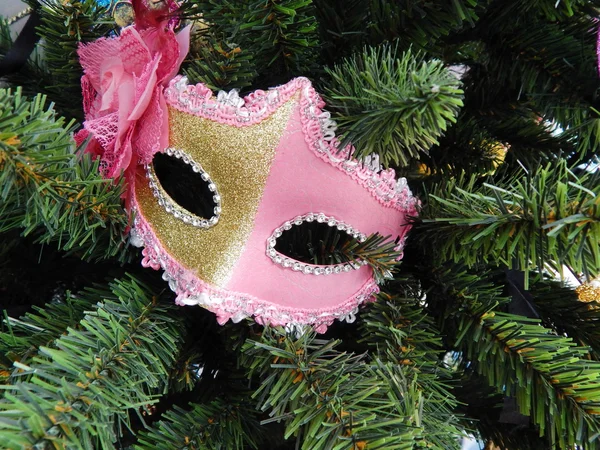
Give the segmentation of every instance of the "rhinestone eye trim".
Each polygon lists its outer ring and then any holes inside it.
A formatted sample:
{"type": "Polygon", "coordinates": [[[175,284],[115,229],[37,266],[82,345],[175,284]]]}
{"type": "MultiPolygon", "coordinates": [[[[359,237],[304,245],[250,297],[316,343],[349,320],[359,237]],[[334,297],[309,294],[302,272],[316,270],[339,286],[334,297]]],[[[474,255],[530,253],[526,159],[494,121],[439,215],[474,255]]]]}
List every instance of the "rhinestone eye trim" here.
{"type": "Polygon", "coordinates": [[[164,151],[168,155],[180,159],[186,164],[190,165],[193,171],[198,174],[208,185],[208,189],[212,192],[215,205],[213,212],[213,216],[207,219],[196,215],[178,205],[168,194],[160,184],[155,172],[152,164],[145,164],[146,176],[148,179],[150,188],[153,194],[158,200],[159,205],[164,208],[166,212],[171,214],[176,218],[187,224],[200,228],[210,228],[218,223],[221,212],[221,197],[215,184],[211,179],[207,172],[205,172],[200,164],[195,161],[187,154],[179,149],[172,148],[168,148],[164,151]]]}
{"type": "Polygon", "coordinates": [[[285,222],[279,227],[275,229],[271,236],[267,239],[266,254],[273,262],[287,269],[289,269],[309,275],[317,275],[315,276],[336,274],[359,269],[368,262],[364,261],[356,261],[332,265],[318,265],[303,263],[288,257],[278,252],[275,248],[278,238],[282,236],[283,232],[291,229],[293,225],[300,225],[305,222],[309,223],[315,221],[319,223],[325,223],[331,227],[336,227],[339,231],[344,231],[350,236],[356,239],[360,242],[364,242],[368,236],[354,229],[349,225],[330,216],[320,213],[309,213],[304,215],[295,217],[293,220],[285,222]]]}
{"type": "Polygon", "coordinates": [[[338,168],[369,190],[378,201],[385,205],[417,215],[418,201],[413,197],[405,178],[396,179],[394,170],[390,168],[383,170],[378,157],[374,155],[359,159],[353,158],[354,150],[351,146],[341,149],[336,134],[337,126],[330,113],[321,109],[323,102],[312,86],[308,79],[299,77],[282,86],[271,88],[267,91],[258,90],[242,98],[235,89],[228,92],[220,91],[216,96],[203,84],[189,85],[186,77],[176,76],[165,90],[166,101],[178,110],[204,117],[237,126],[254,124],[262,121],[298,91],[302,92],[300,101],[302,125],[310,148],[320,158],[338,168]]]}

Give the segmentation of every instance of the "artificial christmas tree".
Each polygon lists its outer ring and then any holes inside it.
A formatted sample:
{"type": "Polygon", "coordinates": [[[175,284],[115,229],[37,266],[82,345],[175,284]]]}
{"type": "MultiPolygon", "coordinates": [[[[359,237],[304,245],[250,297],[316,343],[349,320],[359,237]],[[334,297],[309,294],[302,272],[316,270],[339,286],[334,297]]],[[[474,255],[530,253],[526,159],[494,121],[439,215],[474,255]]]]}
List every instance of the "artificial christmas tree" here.
{"type": "MultiPolygon", "coordinates": [[[[150,16],[139,15],[140,5],[160,15],[172,32],[191,31],[190,49],[179,72],[223,103],[239,109],[298,76],[309,78],[332,116],[322,117],[323,135],[336,130],[339,166],[357,161],[366,172],[404,177],[420,203],[404,246],[371,229],[365,237],[328,224],[330,218],[292,223],[276,237],[275,257],[292,260],[305,267],[335,268],[354,264],[380,282],[377,296],[326,329],[286,319],[277,327],[249,317],[219,325],[213,313],[198,306],[180,306],[160,273],[141,266],[149,258],[129,242],[137,215],[129,200],[132,177],[109,174],[94,140],[80,131],[92,104],[82,96],[78,48],[99,38],[116,39],[133,31],[114,11],[126,9],[124,2],[29,0],[37,45],[31,56],[14,65],[15,47],[7,22],[0,31],[5,89],[0,90],[0,292],[4,317],[0,338],[0,448],[362,449],[459,448],[462,436],[472,433],[491,446],[510,449],[600,448],[600,336],[595,295],[600,266],[600,218],[598,76],[596,48],[600,2],[576,0],[523,2],[516,0],[397,1],[241,0],[134,1],[136,27],[150,16]]],[[[206,199],[213,212],[213,193],[183,174],[184,153],[167,163],[154,160],[154,174],[177,204],[206,199]]],[[[132,144],[137,146],[155,130],[147,123],[132,144]]],[[[349,203],[353,215],[364,209],[364,199],[349,203]]],[[[249,265],[246,278],[264,276],[249,265]]],[[[298,179],[309,173],[298,167],[298,179]]]]}

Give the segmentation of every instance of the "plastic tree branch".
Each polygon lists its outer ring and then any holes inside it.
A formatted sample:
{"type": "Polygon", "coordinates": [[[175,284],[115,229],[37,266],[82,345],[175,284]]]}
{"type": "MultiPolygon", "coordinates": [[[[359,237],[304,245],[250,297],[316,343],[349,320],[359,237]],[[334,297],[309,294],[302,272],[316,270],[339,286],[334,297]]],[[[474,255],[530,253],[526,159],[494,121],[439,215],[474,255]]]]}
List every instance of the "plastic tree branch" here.
{"type": "Polygon", "coordinates": [[[19,379],[10,385],[3,385],[4,400],[0,405],[0,446],[7,449],[35,448],[50,445],[60,448],[109,448],[121,433],[120,426],[128,426],[128,408],[137,409],[155,403],[157,395],[163,392],[167,385],[168,373],[182,339],[180,324],[169,315],[168,309],[160,305],[150,289],[132,278],[113,282],[103,301],[80,322],[77,329],[71,329],[48,347],[40,347],[38,356],[26,365],[15,361],[15,366],[19,371],[19,379]]]}

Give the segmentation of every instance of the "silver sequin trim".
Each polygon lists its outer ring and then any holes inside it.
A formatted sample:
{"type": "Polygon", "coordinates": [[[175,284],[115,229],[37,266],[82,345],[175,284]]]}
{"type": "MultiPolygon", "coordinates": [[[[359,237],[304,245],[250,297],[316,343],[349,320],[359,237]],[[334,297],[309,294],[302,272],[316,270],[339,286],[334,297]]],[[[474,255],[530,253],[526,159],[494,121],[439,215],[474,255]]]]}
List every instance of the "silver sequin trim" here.
{"type": "Polygon", "coordinates": [[[210,228],[218,223],[222,207],[221,202],[221,198],[216,185],[211,179],[208,173],[203,170],[202,166],[186,153],[181,150],[172,148],[166,148],[165,153],[178,159],[191,166],[193,171],[198,174],[208,185],[209,190],[212,192],[215,205],[213,212],[213,216],[207,219],[196,215],[179,206],[167,193],[161,185],[157,177],[152,164],[145,164],[146,176],[149,181],[149,185],[160,206],[164,208],[166,212],[171,214],[176,218],[188,224],[201,228],[210,228]]]}
{"type": "Polygon", "coordinates": [[[285,268],[300,272],[309,275],[328,275],[357,270],[361,267],[366,264],[366,261],[357,261],[331,265],[316,265],[299,262],[284,255],[275,250],[277,239],[282,236],[283,232],[291,229],[293,225],[300,225],[305,222],[314,222],[325,223],[331,227],[336,227],[339,231],[344,231],[350,236],[356,239],[360,242],[364,242],[368,236],[354,229],[349,225],[330,216],[320,213],[309,213],[298,217],[284,223],[279,227],[275,229],[271,236],[267,239],[266,252],[267,256],[275,263],[285,268]]]}

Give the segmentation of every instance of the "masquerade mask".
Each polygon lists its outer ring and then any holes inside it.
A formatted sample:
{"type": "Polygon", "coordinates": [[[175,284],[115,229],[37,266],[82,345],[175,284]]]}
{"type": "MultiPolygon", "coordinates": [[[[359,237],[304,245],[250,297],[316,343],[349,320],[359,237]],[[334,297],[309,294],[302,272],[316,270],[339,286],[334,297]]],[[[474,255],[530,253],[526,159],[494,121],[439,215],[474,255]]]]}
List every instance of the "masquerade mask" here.
{"type": "Polygon", "coordinates": [[[406,215],[416,215],[415,202],[404,179],[395,180],[393,170],[378,171],[350,157],[352,148],[339,153],[330,114],[321,110],[324,104],[307,79],[299,78],[267,91],[257,91],[241,99],[235,91],[215,97],[202,83],[190,87],[183,76],[167,81],[182,59],[187,30],[176,37],[169,28],[159,36],[164,44],[152,47],[145,35],[130,26],[118,38],[91,43],[79,51],[86,74],[82,84],[88,88],[85,130],[78,137],[81,141],[90,131],[93,135],[92,148],[102,158],[105,175],[114,176],[124,169],[129,185],[127,201],[136,214],[131,234],[133,243],[144,246],[142,265],[163,270],[179,305],[200,305],[216,313],[219,323],[254,316],[257,321],[274,325],[313,324],[320,333],[337,318],[351,320],[359,305],[371,300],[378,289],[371,267],[354,262],[331,265],[313,265],[292,259],[276,250],[279,237],[293,227],[308,222],[323,223],[360,240],[375,232],[399,238],[399,251],[408,230],[406,215]],[[118,47],[113,56],[123,55],[122,44],[135,41],[144,52],[138,70],[127,69],[128,60],[123,56],[121,65],[110,77],[98,75],[108,65],[88,57],[106,51],[98,45],[118,47]],[[112,113],[114,133],[108,135],[95,123],[112,113]],[[123,93],[123,82],[134,86],[131,95],[123,93]],[[181,183],[166,182],[167,177],[179,178],[181,183]],[[122,81],[114,81],[116,71],[122,81]],[[177,44],[180,52],[170,51],[177,44]]]}

